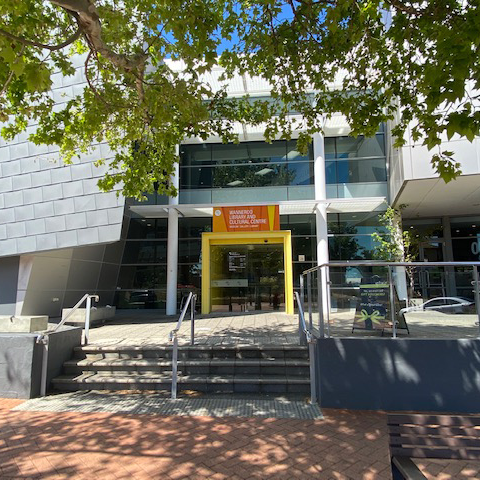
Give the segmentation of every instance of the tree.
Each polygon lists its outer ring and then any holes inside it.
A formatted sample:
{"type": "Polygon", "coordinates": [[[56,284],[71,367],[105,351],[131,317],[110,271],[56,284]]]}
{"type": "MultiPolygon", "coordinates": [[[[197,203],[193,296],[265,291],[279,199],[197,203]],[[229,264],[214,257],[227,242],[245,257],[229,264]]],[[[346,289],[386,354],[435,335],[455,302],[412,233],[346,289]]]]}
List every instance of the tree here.
{"type": "MultiPolygon", "coordinates": [[[[373,255],[374,259],[390,262],[419,262],[420,247],[428,241],[434,232],[435,228],[423,230],[422,233],[414,229],[403,230],[401,223],[401,212],[408,206],[403,204],[396,208],[388,206],[385,212],[379,216],[379,222],[384,228],[372,234],[375,244],[373,255]]],[[[414,297],[415,276],[417,269],[413,266],[408,266],[404,268],[409,282],[409,299],[414,297]]]]}
{"type": "MultiPolygon", "coordinates": [[[[299,149],[305,153],[312,134],[322,128],[324,116],[339,111],[347,116],[354,134],[373,135],[381,122],[394,119],[398,146],[409,124],[414,140],[422,139],[429,149],[440,148],[442,135],[460,135],[472,140],[479,133],[480,17],[478,2],[445,0],[430,2],[391,0],[260,0],[256,1],[202,0],[115,1],[111,0],[4,0],[0,6],[0,120],[7,122],[1,133],[7,139],[26,129],[29,122],[37,124],[37,131],[29,136],[34,143],[58,144],[66,161],[89,148],[92,142],[107,141],[116,155],[108,175],[99,184],[106,190],[121,182],[125,195],[138,197],[158,183],[162,193],[176,194],[168,181],[177,160],[175,146],[189,136],[219,135],[224,142],[237,141],[232,128],[234,120],[256,125],[264,123],[267,142],[279,137],[289,139],[293,130],[300,128],[299,149]],[[270,101],[228,97],[225,87],[217,90],[202,75],[218,63],[226,69],[225,78],[238,73],[263,76],[272,85],[270,101]],[[55,71],[67,76],[74,73],[72,54],[85,54],[84,71],[89,86],[57,109],[49,92],[55,71]],[[182,59],[183,71],[176,70],[168,60],[182,59]],[[297,121],[288,114],[294,110],[304,117],[297,121]]],[[[447,182],[460,172],[451,152],[438,150],[431,159],[437,171],[447,182]]]]}

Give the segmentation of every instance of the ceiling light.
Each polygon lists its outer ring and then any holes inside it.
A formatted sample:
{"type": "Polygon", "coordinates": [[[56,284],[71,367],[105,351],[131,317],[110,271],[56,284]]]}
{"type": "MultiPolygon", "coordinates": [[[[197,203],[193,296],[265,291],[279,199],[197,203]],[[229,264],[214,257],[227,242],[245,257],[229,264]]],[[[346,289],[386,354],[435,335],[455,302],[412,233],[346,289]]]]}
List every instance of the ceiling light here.
{"type": "Polygon", "coordinates": [[[226,184],[229,186],[233,186],[231,187],[237,186],[243,183],[243,181],[238,180],[234,180],[236,181],[233,181],[229,183],[226,184]]]}
{"type": "Polygon", "coordinates": [[[255,173],[255,175],[263,176],[273,171],[273,169],[269,168],[263,168],[263,169],[255,173]]]}

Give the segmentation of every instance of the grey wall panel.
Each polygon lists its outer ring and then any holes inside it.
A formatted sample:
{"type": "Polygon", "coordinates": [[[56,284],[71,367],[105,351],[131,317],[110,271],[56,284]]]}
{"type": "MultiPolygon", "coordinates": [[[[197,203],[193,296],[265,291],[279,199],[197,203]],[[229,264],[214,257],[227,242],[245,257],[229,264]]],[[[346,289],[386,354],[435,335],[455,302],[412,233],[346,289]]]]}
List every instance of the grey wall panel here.
{"type": "Polygon", "coordinates": [[[19,264],[19,257],[8,257],[4,258],[0,258],[0,314],[5,315],[14,315],[15,311],[19,264]]]}
{"type": "Polygon", "coordinates": [[[77,346],[81,346],[82,336],[82,329],[78,327],[64,326],[58,331],[49,335],[49,347],[47,377],[47,383],[49,386],[52,379],[62,374],[63,364],[64,362],[73,358],[73,349],[77,346]]]}
{"type": "Polygon", "coordinates": [[[475,413],[480,412],[480,339],[453,340],[346,338],[319,339],[317,350],[317,363],[319,367],[321,406],[333,408],[432,411],[475,413]]]}
{"type": "MultiPolygon", "coordinates": [[[[74,159],[74,164],[69,166],[63,164],[57,146],[35,145],[27,141],[28,134],[20,134],[11,142],[0,141],[0,225],[7,225],[8,236],[0,236],[0,257],[50,250],[70,246],[78,246],[116,241],[120,239],[122,223],[122,216],[118,209],[125,205],[125,199],[121,195],[118,199],[115,192],[101,192],[96,185],[98,179],[104,176],[109,159],[114,156],[106,144],[92,145],[92,151],[74,159]],[[98,168],[93,164],[101,158],[105,158],[106,164],[98,168]],[[92,225],[92,216],[86,217],[89,212],[99,212],[92,225]],[[98,227],[98,230],[86,231],[88,227],[98,227]],[[24,237],[31,237],[31,241],[25,241],[24,237]],[[29,204],[32,208],[22,209],[29,204]],[[44,221],[34,223],[38,218],[44,221]]],[[[56,74],[58,81],[54,82],[52,90],[53,98],[62,104],[62,93],[80,91],[86,85],[83,70],[84,56],[79,55],[80,62],[74,75],[67,77],[56,74]]],[[[33,133],[35,126],[29,126],[26,133],[33,133]]]]}
{"type": "Polygon", "coordinates": [[[36,344],[36,336],[27,334],[0,334],[0,397],[11,398],[31,398],[38,389],[40,383],[41,365],[41,356],[42,352],[41,345],[36,344]]]}
{"type": "MultiPolygon", "coordinates": [[[[9,398],[33,398],[40,394],[42,360],[44,352],[43,346],[36,343],[36,334],[0,334],[0,397],[9,398]]],[[[65,327],[59,331],[49,336],[49,346],[47,374],[47,382],[50,383],[51,379],[61,374],[64,362],[72,357],[74,347],[81,345],[81,328],[65,327]]]]}

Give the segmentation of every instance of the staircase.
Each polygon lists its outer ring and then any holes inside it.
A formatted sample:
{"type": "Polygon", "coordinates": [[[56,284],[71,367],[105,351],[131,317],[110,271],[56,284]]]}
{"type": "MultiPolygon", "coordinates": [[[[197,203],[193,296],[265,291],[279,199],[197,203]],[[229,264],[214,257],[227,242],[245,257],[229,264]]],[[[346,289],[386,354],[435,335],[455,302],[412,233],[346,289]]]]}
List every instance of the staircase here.
{"type": "MultiPolygon", "coordinates": [[[[191,390],[212,393],[310,393],[308,350],[307,347],[292,345],[244,345],[240,346],[180,346],[178,353],[178,390],[191,390]]],[[[53,379],[52,384],[55,389],[61,391],[92,390],[169,390],[171,386],[171,366],[172,346],[84,346],[75,348],[73,359],[64,363],[64,375],[53,379]]]]}

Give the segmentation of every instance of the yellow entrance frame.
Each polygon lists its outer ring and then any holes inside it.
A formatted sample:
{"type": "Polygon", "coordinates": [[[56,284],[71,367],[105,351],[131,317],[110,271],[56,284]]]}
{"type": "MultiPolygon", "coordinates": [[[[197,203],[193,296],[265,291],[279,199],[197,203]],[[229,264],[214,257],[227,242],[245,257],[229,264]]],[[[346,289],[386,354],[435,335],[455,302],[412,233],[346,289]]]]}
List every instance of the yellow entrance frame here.
{"type": "Polygon", "coordinates": [[[294,314],[293,287],[293,267],[292,262],[291,231],[268,231],[270,232],[208,233],[202,233],[202,314],[207,314],[211,312],[210,271],[210,249],[212,245],[237,245],[260,244],[270,243],[271,244],[283,244],[284,248],[285,307],[285,312],[289,314],[294,314]]]}

